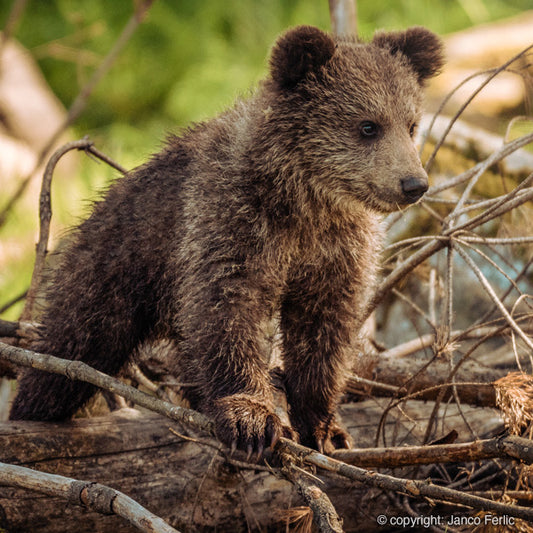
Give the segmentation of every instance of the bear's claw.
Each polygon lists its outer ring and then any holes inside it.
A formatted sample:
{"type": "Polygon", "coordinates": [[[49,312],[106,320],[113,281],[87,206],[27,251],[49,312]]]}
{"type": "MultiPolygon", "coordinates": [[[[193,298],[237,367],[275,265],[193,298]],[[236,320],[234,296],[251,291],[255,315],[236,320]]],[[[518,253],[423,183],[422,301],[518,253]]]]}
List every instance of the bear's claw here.
{"type": "Polygon", "coordinates": [[[293,439],[296,435],[293,430],[283,425],[270,404],[251,395],[237,394],[216,400],[210,410],[215,423],[216,434],[220,441],[229,446],[232,454],[238,449],[245,452],[248,461],[255,455],[257,461],[261,458],[265,449],[274,447],[283,435],[293,439]]]}

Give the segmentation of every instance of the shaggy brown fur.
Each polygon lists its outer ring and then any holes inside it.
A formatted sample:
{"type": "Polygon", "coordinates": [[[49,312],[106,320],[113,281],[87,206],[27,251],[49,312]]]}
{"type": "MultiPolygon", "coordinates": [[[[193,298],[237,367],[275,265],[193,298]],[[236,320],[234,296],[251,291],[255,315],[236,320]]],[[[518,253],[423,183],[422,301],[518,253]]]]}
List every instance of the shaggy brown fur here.
{"type": "MultiPolygon", "coordinates": [[[[411,139],[419,117],[423,84],[442,64],[441,45],[435,35],[420,27],[403,32],[378,34],[369,45],[349,40],[337,41],[313,27],[298,27],[285,33],[274,46],[270,62],[271,74],[254,96],[212,120],[195,126],[178,137],[172,137],[163,151],[113,185],[87,221],[80,225],[56,272],[47,300],[40,340],[32,347],[38,351],[83,361],[106,373],[116,374],[141,343],[152,338],[169,338],[177,348],[171,362],[177,374],[200,385],[187,391],[192,405],[213,417],[221,441],[257,453],[293,430],[282,426],[273,409],[271,384],[264,359],[269,352],[266,329],[273,317],[279,316],[291,422],[303,443],[322,449],[348,445],[347,436],[335,421],[336,403],[343,386],[343,372],[374,282],[381,238],[379,226],[380,214],[417,201],[427,189],[427,181],[411,139]]],[[[61,420],[69,417],[95,393],[95,387],[31,369],[22,377],[11,413],[11,419],[61,420]]]]}

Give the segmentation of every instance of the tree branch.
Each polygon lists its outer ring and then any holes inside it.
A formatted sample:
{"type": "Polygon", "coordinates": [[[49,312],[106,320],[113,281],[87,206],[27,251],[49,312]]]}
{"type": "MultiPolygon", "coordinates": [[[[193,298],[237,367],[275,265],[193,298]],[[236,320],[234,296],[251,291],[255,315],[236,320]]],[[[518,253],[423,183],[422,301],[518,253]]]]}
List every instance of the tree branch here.
{"type": "Polygon", "coordinates": [[[531,440],[513,435],[499,438],[480,440],[466,443],[416,446],[386,447],[342,450],[333,451],[332,457],[345,463],[361,467],[394,468],[418,464],[428,464],[454,462],[468,462],[499,457],[506,457],[520,460],[528,464],[533,464],[533,450],[531,440]]]}
{"type": "Polygon", "coordinates": [[[170,526],[164,521],[121,492],[98,483],[81,481],[66,477],[42,472],[19,466],[0,463],[0,484],[22,488],[58,497],[76,505],[81,505],[102,514],[115,514],[125,519],[141,531],[148,533],[178,533],[176,529],[170,526]]]}
{"type": "Polygon", "coordinates": [[[0,357],[13,363],[23,366],[60,374],[71,379],[84,381],[106,390],[120,395],[138,405],[163,415],[173,420],[190,425],[214,435],[214,426],[211,420],[196,411],[178,406],[158,399],[134,388],[115,378],[109,376],[92,368],[81,361],[72,361],[45,354],[41,354],[0,342],[0,357]]]}

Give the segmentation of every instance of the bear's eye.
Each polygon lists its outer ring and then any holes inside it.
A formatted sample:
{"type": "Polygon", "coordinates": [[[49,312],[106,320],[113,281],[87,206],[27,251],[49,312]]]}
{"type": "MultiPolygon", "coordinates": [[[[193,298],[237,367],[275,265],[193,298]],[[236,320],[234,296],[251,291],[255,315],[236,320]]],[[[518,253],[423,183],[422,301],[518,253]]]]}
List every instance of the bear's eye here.
{"type": "Polygon", "coordinates": [[[411,137],[413,137],[415,133],[417,126],[417,125],[418,124],[414,123],[410,126],[409,133],[411,137]]]}
{"type": "Polygon", "coordinates": [[[360,124],[359,130],[362,137],[369,138],[373,138],[377,136],[379,132],[379,125],[373,122],[369,121],[365,121],[360,124]]]}

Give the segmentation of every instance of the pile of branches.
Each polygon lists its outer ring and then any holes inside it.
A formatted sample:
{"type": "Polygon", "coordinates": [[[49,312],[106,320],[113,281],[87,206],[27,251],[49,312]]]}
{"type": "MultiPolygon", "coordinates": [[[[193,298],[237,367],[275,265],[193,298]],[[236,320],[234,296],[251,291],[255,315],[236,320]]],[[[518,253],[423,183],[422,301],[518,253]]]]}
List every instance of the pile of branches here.
{"type": "MultiPolygon", "coordinates": [[[[513,71],[520,60],[527,67],[531,46],[500,67],[484,74],[484,81],[451,119],[440,116],[448,99],[422,129],[422,152],[434,184],[420,204],[385,221],[396,238],[385,250],[384,277],[369,307],[383,330],[391,326],[386,314],[399,305],[418,335],[386,350],[374,337],[354,359],[358,373],[349,376],[346,402],[357,402],[356,409],[342,408],[347,426],[358,426],[349,415],[363,411],[368,402],[379,405],[380,421],[372,426],[372,442],[363,439],[369,428],[354,428],[355,443],[365,442],[367,447],[335,452],[331,458],[283,438],[264,464],[251,464],[238,455],[232,456],[214,437],[212,420],[172,402],[178,384],[147,365],[130,369],[127,378],[144,391],[88,367],[83,363],[32,352],[22,347],[36,328],[31,320],[47,254],[51,214],[50,191],[55,164],[68,150],[80,150],[126,172],[86,139],[69,143],[52,155],[43,176],[40,206],[40,235],[32,281],[25,297],[25,307],[20,322],[0,321],[0,371],[8,377],[20,364],[90,382],[138,406],[174,421],[172,438],[180,442],[192,442],[209,455],[205,476],[209,476],[215,463],[232,479],[250,480],[250,476],[259,474],[286,495],[295,487],[300,497],[285,508],[283,517],[245,518],[243,528],[288,527],[289,522],[306,528],[312,519],[319,531],[370,530],[369,522],[378,530],[400,512],[405,520],[393,522],[398,526],[417,525],[436,531],[462,530],[460,526],[486,524],[479,516],[506,518],[506,527],[532,531],[533,513],[529,482],[533,445],[530,434],[533,417],[533,381],[530,377],[533,347],[530,284],[533,236],[527,223],[533,198],[533,156],[520,150],[533,142],[533,132],[495,147],[478,146],[475,132],[467,147],[479,156],[475,165],[465,158],[467,169],[451,176],[440,156],[462,145],[455,134],[462,113],[480,90],[502,71],[513,71]],[[484,304],[475,307],[466,325],[457,326],[457,270],[470,273],[485,295],[484,304]],[[487,429],[486,416],[475,418],[470,406],[498,409],[501,416],[487,429]],[[416,522],[417,517],[433,518],[447,515],[468,517],[455,528],[442,521],[416,522]],[[442,425],[452,410],[463,420],[459,430],[442,425]],[[413,414],[429,398],[430,411],[414,421],[413,414]],[[353,494],[351,506],[338,493],[353,494]],[[487,195],[487,181],[498,194],[487,195]],[[369,490],[366,503],[357,500],[369,490]]],[[[213,527],[192,512],[189,523],[175,510],[185,502],[175,501],[158,517],[121,492],[104,485],[35,470],[16,464],[0,463],[0,485],[38,491],[100,513],[120,515],[134,528],[144,531],[170,532],[176,530],[163,521],[201,527],[213,527]]],[[[0,433],[4,437],[0,461],[10,457],[12,463],[33,463],[10,450],[9,424],[3,424],[0,433]]],[[[91,89],[90,85],[81,100],[70,109],[69,123],[78,115],[91,89]]],[[[125,29],[126,40],[140,19],[138,13],[125,29]]],[[[0,504],[0,528],[8,529],[9,513],[3,518],[0,504]]],[[[0,223],[6,218],[19,193],[0,215],[0,223]]],[[[12,425],[22,432],[33,423],[12,425]]],[[[205,478],[199,479],[197,497],[205,478]]],[[[139,9],[147,10],[149,3],[144,2],[139,9]]],[[[0,502],[10,499],[0,493],[0,502]]]]}

